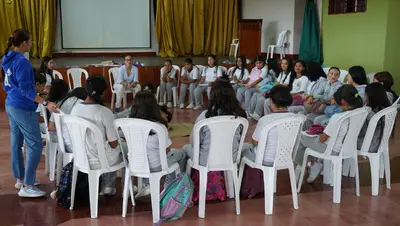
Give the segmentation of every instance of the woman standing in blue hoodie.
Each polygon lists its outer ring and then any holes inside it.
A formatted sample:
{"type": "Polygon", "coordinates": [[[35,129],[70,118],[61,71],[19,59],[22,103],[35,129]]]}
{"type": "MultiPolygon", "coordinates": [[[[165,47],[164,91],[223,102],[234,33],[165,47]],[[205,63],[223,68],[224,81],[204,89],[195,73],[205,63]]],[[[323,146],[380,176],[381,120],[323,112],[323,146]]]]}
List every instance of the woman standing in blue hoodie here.
{"type": "Polygon", "coordinates": [[[53,112],[57,112],[57,108],[55,104],[47,101],[36,94],[35,86],[34,71],[29,61],[25,58],[23,54],[29,51],[32,45],[31,34],[23,29],[16,29],[9,38],[7,47],[5,51],[0,70],[0,78],[7,96],[6,101],[6,112],[9,118],[11,135],[11,154],[12,168],[14,176],[17,180],[15,187],[20,189],[18,195],[22,197],[40,197],[47,194],[34,186],[40,183],[36,179],[36,170],[40,160],[42,151],[42,143],[38,118],[36,112],[38,103],[43,105],[53,112]],[[24,140],[27,147],[26,155],[27,157],[25,168],[24,163],[23,154],[21,150],[24,140]],[[9,50],[13,45],[15,50],[9,50]]]}

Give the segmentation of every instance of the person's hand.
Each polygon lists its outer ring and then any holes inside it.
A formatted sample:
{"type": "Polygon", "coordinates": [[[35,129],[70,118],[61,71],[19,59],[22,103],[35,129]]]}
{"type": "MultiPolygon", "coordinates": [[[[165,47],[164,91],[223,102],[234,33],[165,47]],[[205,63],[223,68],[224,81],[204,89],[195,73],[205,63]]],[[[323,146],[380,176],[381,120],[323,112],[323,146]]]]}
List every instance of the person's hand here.
{"type": "Polygon", "coordinates": [[[208,85],[210,88],[213,84],[213,82],[209,82],[208,85]]]}
{"type": "Polygon", "coordinates": [[[313,99],[309,97],[308,97],[307,97],[305,101],[305,103],[310,105],[311,103],[312,105],[313,99]]]}
{"type": "Polygon", "coordinates": [[[334,105],[336,105],[337,104],[335,100],[334,99],[333,97],[331,100],[331,104],[334,105]]]}
{"type": "Polygon", "coordinates": [[[46,106],[49,111],[51,112],[58,113],[60,112],[56,104],[52,102],[48,102],[47,106],[46,106]]]}

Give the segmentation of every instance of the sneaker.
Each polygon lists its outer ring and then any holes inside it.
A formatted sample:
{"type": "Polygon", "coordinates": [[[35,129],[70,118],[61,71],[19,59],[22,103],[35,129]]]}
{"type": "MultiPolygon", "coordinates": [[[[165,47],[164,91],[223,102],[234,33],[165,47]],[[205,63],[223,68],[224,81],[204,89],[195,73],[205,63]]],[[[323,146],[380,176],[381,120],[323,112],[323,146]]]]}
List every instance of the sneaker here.
{"type": "Polygon", "coordinates": [[[98,194],[101,195],[115,195],[116,193],[116,188],[106,187],[98,194]]]}
{"type": "Polygon", "coordinates": [[[318,177],[323,167],[323,164],[319,162],[315,162],[310,168],[309,173],[309,175],[307,179],[307,183],[313,183],[317,177],[318,177]]]}
{"type": "MultiPolygon", "coordinates": [[[[15,188],[19,190],[23,185],[23,181],[19,179],[17,179],[17,181],[15,185],[15,188]]],[[[35,186],[39,185],[40,183],[40,181],[39,180],[35,180],[34,185],[35,186]]]]}
{"type": "Polygon", "coordinates": [[[185,109],[184,104],[180,104],[180,109],[184,109],[184,107],[185,109]]]}
{"type": "Polygon", "coordinates": [[[172,103],[170,102],[168,102],[167,105],[168,108],[172,108],[172,103]]]}
{"type": "Polygon", "coordinates": [[[19,196],[22,197],[27,197],[31,198],[42,197],[46,195],[46,192],[40,190],[34,186],[30,185],[26,187],[21,187],[20,191],[18,193],[19,196]]]}
{"type": "Polygon", "coordinates": [[[257,121],[261,118],[260,117],[258,114],[254,113],[255,114],[249,114],[250,117],[257,121]]]}
{"type": "Polygon", "coordinates": [[[295,171],[296,185],[299,181],[300,177],[302,168],[301,165],[297,165],[295,169],[295,171]]]}
{"type": "Polygon", "coordinates": [[[161,106],[164,106],[164,103],[163,102],[159,102],[160,107],[161,106]]]}
{"type": "Polygon", "coordinates": [[[194,110],[198,110],[202,108],[202,106],[200,105],[198,105],[193,108],[194,110]]]}
{"type": "Polygon", "coordinates": [[[145,183],[142,187],[142,188],[135,196],[135,198],[137,198],[150,195],[151,191],[150,189],[150,185],[146,184],[145,183]]]}
{"type": "Polygon", "coordinates": [[[186,108],[187,109],[193,109],[194,107],[194,105],[193,104],[189,104],[186,108]]]}

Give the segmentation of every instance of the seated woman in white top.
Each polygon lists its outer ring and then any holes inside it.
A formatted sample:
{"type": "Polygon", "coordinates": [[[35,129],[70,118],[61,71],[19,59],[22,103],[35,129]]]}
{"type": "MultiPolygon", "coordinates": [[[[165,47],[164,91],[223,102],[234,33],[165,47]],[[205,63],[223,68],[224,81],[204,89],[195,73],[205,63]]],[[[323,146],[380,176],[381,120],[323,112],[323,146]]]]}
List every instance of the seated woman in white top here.
{"type": "MultiPolygon", "coordinates": [[[[112,111],[103,105],[103,100],[105,91],[107,88],[107,84],[104,78],[99,76],[92,76],[87,79],[86,84],[86,89],[87,97],[85,101],[78,104],[71,110],[71,115],[78,116],[90,121],[96,125],[97,125],[101,132],[104,141],[105,153],[107,161],[110,166],[118,164],[123,161],[121,152],[118,146],[118,136],[113,124],[114,118],[112,111]]],[[[100,164],[97,147],[94,142],[94,138],[92,133],[88,133],[86,141],[87,146],[86,150],[89,166],[93,169],[100,169],[100,164]]],[[[115,194],[115,188],[116,172],[112,172],[101,175],[103,178],[101,188],[100,187],[101,194],[115,194]]],[[[85,150],[73,150],[76,151],[85,151],[85,150]]]]}
{"type": "Polygon", "coordinates": [[[46,57],[48,56],[42,58],[39,70],[39,72],[43,74],[46,78],[46,84],[44,89],[44,93],[48,93],[50,89],[52,83],[55,79],[53,76],[53,70],[56,65],[55,61],[50,57],[46,57]]]}
{"type": "Polygon", "coordinates": [[[172,107],[172,87],[175,87],[177,83],[176,76],[176,70],[172,65],[172,61],[168,59],[164,61],[164,66],[160,71],[160,88],[159,105],[165,105],[164,100],[164,96],[166,92],[167,106],[168,108],[172,107]]]}
{"type": "Polygon", "coordinates": [[[233,87],[235,91],[236,92],[239,87],[242,86],[247,83],[249,75],[249,71],[247,69],[246,57],[244,56],[239,56],[236,61],[236,65],[233,67],[229,68],[228,73],[228,74],[230,78],[233,82],[233,87]]]}
{"type": "Polygon", "coordinates": [[[305,71],[305,64],[303,61],[299,60],[295,62],[294,68],[294,72],[292,77],[291,78],[289,85],[292,89],[291,92],[292,96],[304,96],[304,94],[306,91],[309,81],[308,77],[304,75],[305,71]]]}
{"type": "Polygon", "coordinates": [[[180,81],[181,82],[180,89],[180,96],[179,94],[180,102],[180,108],[183,109],[187,90],[189,87],[189,104],[186,109],[190,109],[194,108],[195,100],[194,95],[194,91],[197,85],[197,82],[199,78],[199,74],[200,72],[198,67],[194,65],[191,58],[187,58],[186,60],[185,58],[185,65],[182,69],[180,81]]]}
{"type": "Polygon", "coordinates": [[[207,91],[208,100],[210,97],[211,88],[214,83],[218,78],[222,77],[222,69],[217,66],[216,57],[215,55],[209,55],[207,59],[208,59],[208,63],[206,67],[204,69],[202,73],[199,85],[195,90],[195,105],[194,110],[197,110],[202,108],[201,101],[201,96],[203,92],[207,91]]]}
{"type": "Polygon", "coordinates": [[[116,92],[116,101],[115,108],[116,106],[115,112],[120,112],[121,104],[124,93],[124,92],[129,90],[133,92],[133,96],[134,94],[141,90],[140,84],[138,82],[138,68],[134,66],[133,67],[132,57],[128,55],[126,55],[124,61],[124,65],[121,66],[118,73],[117,80],[115,81],[114,88],[116,92]]]}

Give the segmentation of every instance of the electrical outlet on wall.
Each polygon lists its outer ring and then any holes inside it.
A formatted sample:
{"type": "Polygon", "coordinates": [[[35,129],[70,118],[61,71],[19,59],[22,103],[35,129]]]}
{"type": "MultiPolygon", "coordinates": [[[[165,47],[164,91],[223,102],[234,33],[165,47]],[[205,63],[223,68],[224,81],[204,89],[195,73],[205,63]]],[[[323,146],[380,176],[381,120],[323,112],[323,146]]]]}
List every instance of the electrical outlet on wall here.
{"type": "Polygon", "coordinates": [[[290,44],[291,43],[285,42],[284,44],[284,48],[289,48],[290,44]]]}

